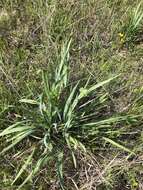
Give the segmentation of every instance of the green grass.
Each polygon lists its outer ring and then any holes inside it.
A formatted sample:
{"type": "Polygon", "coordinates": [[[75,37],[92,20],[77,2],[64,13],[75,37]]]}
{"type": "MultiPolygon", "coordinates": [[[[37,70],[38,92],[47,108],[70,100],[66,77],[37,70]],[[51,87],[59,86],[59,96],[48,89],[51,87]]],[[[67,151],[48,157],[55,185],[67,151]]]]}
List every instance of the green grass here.
{"type": "Polygon", "coordinates": [[[68,63],[71,40],[67,45],[64,45],[62,49],[60,62],[52,76],[47,73],[43,72],[43,90],[36,100],[28,99],[21,99],[19,102],[33,105],[37,108],[32,107],[28,107],[27,112],[31,111],[22,121],[18,121],[13,124],[0,133],[0,137],[7,136],[6,140],[9,145],[2,150],[1,154],[3,154],[25,139],[31,141],[31,137],[35,139],[34,145],[31,143],[31,153],[25,163],[20,170],[13,182],[14,184],[30,164],[33,169],[18,189],[22,187],[45,165],[52,159],[56,161],[57,169],[57,174],[59,178],[61,188],[64,189],[63,166],[63,160],[67,153],[64,150],[68,148],[73,159],[74,167],[77,167],[75,152],[77,149],[86,152],[86,146],[88,147],[95,146],[95,143],[99,143],[105,141],[132,154],[135,154],[127,148],[108,138],[110,137],[115,138],[116,134],[120,133],[119,129],[113,128],[113,125],[124,121],[126,123],[136,121],[134,116],[117,116],[103,117],[101,113],[105,108],[107,97],[107,93],[98,95],[97,89],[117,78],[117,76],[90,86],[90,77],[82,88],[79,80],[74,86],[68,82],[68,74],[69,68],[68,63]],[[33,160],[36,152],[40,153],[35,164],[33,160]]]}
{"type": "Polygon", "coordinates": [[[0,126],[1,134],[6,134],[10,129],[8,137],[1,137],[0,144],[0,150],[6,150],[8,144],[13,146],[16,140],[23,140],[2,156],[0,159],[1,164],[0,185],[0,189],[14,189],[24,182],[28,175],[30,179],[21,189],[31,189],[32,185],[34,189],[60,189],[59,183],[59,179],[64,181],[64,185],[66,189],[90,189],[90,185],[99,189],[136,189],[142,189],[141,173],[142,167],[141,163],[142,157],[142,135],[143,87],[142,83],[143,79],[142,55],[143,57],[142,42],[142,1],[101,0],[78,1],[56,0],[51,1],[29,0],[22,1],[16,0],[0,1],[0,126]],[[49,152],[56,151],[54,160],[47,157],[44,151],[46,148],[49,152]],[[97,170],[104,175],[95,177],[92,172],[97,173],[97,170]],[[69,49],[66,42],[72,39],[71,45],[69,49]],[[71,126],[67,129],[61,127],[67,125],[71,126]],[[125,152],[131,150],[135,155],[125,152]],[[47,142],[49,137],[52,139],[49,144],[47,142]],[[44,166],[44,159],[49,163],[44,166]],[[76,168],[73,167],[73,160],[75,161],[76,168]],[[11,186],[12,182],[16,178],[15,183],[11,186]],[[104,86],[101,81],[106,81],[104,86]],[[89,112],[94,113],[89,117],[89,112]],[[113,76],[119,76],[112,80],[113,76]],[[47,102],[50,97],[50,105],[47,102]],[[96,158],[97,163],[93,162],[96,158]],[[85,103],[89,101],[89,105],[85,103]],[[38,124],[39,127],[35,129],[38,124]]]}
{"type": "Polygon", "coordinates": [[[138,38],[138,36],[141,31],[141,24],[143,16],[142,5],[141,1],[133,10],[130,10],[128,14],[129,14],[127,23],[123,24],[123,26],[122,33],[119,33],[120,39],[122,43],[134,43],[136,40],[136,42],[140,42],[140,38],[138,38]]]}

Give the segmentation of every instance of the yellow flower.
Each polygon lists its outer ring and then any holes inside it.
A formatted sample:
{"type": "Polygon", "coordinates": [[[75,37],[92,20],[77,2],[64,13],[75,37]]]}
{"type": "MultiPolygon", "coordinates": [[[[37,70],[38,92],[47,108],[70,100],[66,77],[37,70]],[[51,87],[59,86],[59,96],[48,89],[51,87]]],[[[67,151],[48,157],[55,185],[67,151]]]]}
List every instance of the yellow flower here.
{"type": "Polygon", "coordinates": [[[121,43],[125,43],[125,39],[123,38],[121,38],[121,43]]]}
{"type": "Polygon", "coordinates": [[[125,34],[120,32],[119,34],[118,32],[119,39],[121,44],[124,44],[126,40],[126,38],[125,34]]]}
{"type": "Polygon", "coordinates": [[[120,32],[120,33],[117,34],[122,38],[124,37],[124,34],[120,32]]]}

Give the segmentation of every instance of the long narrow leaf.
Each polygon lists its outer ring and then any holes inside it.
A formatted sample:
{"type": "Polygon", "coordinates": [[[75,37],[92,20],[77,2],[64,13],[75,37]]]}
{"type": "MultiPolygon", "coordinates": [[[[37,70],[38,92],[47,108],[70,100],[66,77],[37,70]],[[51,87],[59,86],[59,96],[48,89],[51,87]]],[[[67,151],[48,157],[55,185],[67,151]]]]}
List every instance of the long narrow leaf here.
{"type": "Polygon", "coordinates": [[[35,105],[36,105],[40,104],[35,100],[29,99],[22,99],[20,100],[19,101],[19,102],[24,103],[35,105]]]}
{"type": "Polygon", "coordinates": [[[79,99],[80,99],[87,96],[88,95],[92,92],[96,90],[97,88],[101,87],[106,84],[118,77],[119,75],[112,77],[102,82],[100,82],[94,85],[88,89],[86,88],[82,88],[80,94],[79,95],[79,99]]]}
{"type": "Polygon", "coordinates": [[[23,126],[25,127],[20,126],[22,127],[17,127],[7,130],[3,131],[0,135],[0,136],[4,136],[10,134],[24,131],[35,128],[32,126],[23,126]]]}
{"type": "Polygon", "coordinates": [[[61,189],[64,190],[65,190],[64,186],[63,173],[63,154],[64,156],[63,151],[62,151],[58,153],[58,158],[56,164],[57,168],[57,172],[60,183],[61,189]]]}
{"type": "Polygon", "coordinates": [[[102,121],[93,122],[84,124],[84,126],[97,126],[110,124],[125,120],[128,118],[123,116],[124,117],[117,116],[119,117],[112,117],[108,119],[100,120],[102,121]]]}
{"type": "Polygon", "coordinates": [[[10,126],[4,130],[0,133],[0,136],[4,136],[7,132],[18,126],[23,124],[27,122],[25,121],[20,121],[22,122],[18,122],[10,126]]]}
{"type": "Polygon", "coordinates": [[[34,175],[39,171],[41,167],[43,162],[44,162],[45,158],[47,158],[47,156],[40,158],[35,165],[34,169],[33,169],[27,177],[23,182],[18,188],[17,190],[20,190],[27,182],[31,180],[34,175]]]}
{"type": "Polygon", "coordinates": [[[107,142],[108,142],[114,146],[115,146],[123,150],[132,154],[136,154],[135,153],[131,151],[131,150],[127,148],[122,145],[121,145],[114,141],[108,138],[104,137],[102,138],[107,142]]]}
{"type": "Polygon", "coordinates": [[[63,116],[65,120],[68,110],[69,110],[71,105],[72,105],[71,102],[72,104],[72,100],[74,96],[79,83],[78,82],[72,90],[69,97],[68,98],[65,105],[64,110],[63,116]]]}
{"type": "Polygon", "coordinates": [[[74,166],[76,169],[77,165],[77,164],[75,156],[70,143],[69,138],[70,137],[66,137],[66,141],[69,149],[71,152],[72,157],[74,166]]]}
{"type": "Polygon", "coordinates": [[[31,131],[33,130],[29,131],[20,136],[20,137],[12,142],[12,144],[11,144],[5,148],[3,150],[0,154],[3,154],[4,153],[13,147],[20,142],[26,137],[33,132],[31,131]]]}
{"type": "Polygon", "coordinates": [[[16,182],[14,181],[18,181],[17,180],[25,170],[27,167],[31,162],[33,155],[35,151],[35,147],[32,152],[27,159],[24,165],[23,165],[18,173],[12,183],[12,185],[16,182]]]}

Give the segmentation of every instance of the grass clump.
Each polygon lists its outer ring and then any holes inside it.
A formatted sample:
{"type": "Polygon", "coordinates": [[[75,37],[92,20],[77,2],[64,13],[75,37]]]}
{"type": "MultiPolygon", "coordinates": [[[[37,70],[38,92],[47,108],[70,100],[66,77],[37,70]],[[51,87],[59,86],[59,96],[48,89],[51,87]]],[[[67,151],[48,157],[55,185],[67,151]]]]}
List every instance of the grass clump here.
{"type": "Polygon", "coordinates": [[[69,83],[69,64],[68,66],[70,41],[63,46],[61,53],[61,60],[55,71],[54,75],[48,75],[47,72],[43,71],[43,91],[36,100],[24,98],[19,101],[23,104],[26,104],[26,116],[21,120],[17,120],[10,126],[0,133],[0,137],[6,136],[9,144],[1,153],[3,154],[10,149],[25,139],[35,143],[31,143],[30,154],[29,156],[21,168],[13,182],[14,184],[30,164],[33,168],[26,178],[19,187],[18,190],[24,185],[48,162],[53,159],[56,163],[57,173],[60,181],[61,189],[64,189],[63,164],[64,156],[65,158],[68,150],[72,157],[74,166],[77,166],[75,152],[77,149],[86,152],[86,147],[89,147],[100,139],[126,151],[131,153],[130,150],[110,139],[112,137],[118,133],[118,129],[113,129],[113,124],[118,123],[121,121],[128,121],[132,120],[126,116],[105,117],[101,117],[100,113],[105,108],[107,97],[107,93],[100,93],[98,96],[97,89],[98,89],[115,79],[116,77],[109,78],[108,80],[94,84],[90,84],[90,77],[85,83],[81,80],[77,82],[74,85],[69,83]]]}
{"type": "Polygon", "coordinates": [[[141,31],[141,24],[143,16],[142,3],[139,3],[136,8],[135,8],[129,12],[128,17],[128,22],[125,24],[124,25],[122,29],[122,32],[120,33],[119,34],[122,43],[127,43],[129,44],[139,40],[138,37],[138,36],[141,31]]]}

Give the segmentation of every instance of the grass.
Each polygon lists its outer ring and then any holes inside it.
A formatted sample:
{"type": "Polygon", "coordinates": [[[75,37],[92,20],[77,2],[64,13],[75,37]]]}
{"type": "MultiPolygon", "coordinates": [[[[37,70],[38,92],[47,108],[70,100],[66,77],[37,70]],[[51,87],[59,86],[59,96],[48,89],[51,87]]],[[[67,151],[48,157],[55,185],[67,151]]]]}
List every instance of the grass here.
{"type": "Polygon", "coordinates": [[[134,154],[129,149],[108,138],[109,135],[113,136],[120,131],[113,128],[113,124],[123,121],[130,122],[134,118],[130,116],[114,116],[103,119],[100,112],[105,108],[105,102],[107,99],[107,94],[98,94],[96,90],[118,77],[113,77],[107,80],[91,86],[88,84],[91,80],[87,80],[86,84],[81,88],[79,90],[80,82],[79,80],[74,86],[68,84],[68,56],[71,40],[66,47],[66,44],[62,49],[61,56],[61,60],[53,76],[49,78],[47,73],[43,72],[43,87],[44,91],[40,94],[37,100],[27,99],[21,99],[19,102],[34,105],[38,107],[34,112],[34,108],[30,107],[26,110],[28,114],[30,108],[30,114],[22,121],[18,121],[14,124],[10,126],[0,133],[0,137],[7,136],[6,140],[10,144],[0,153],[3,154],[26,138],[35,138],[35,147],[30,143],[32,147],[30,148],[32,152],[25,163],[20,170],[13,182],[13,185],[30,164],[34,168],[18,189],[20,189],[29,180],[51,159],[56,161],[57,169],[57,173],[59,177],[61,188],[64,189],[63,178],[63,160],[67,153],[63,150],[68,148],[73,159],[74,167],[77,168],[76,159],[74,152],[79,149],[86,152],[86,144],[94,145],[96,140],[98,144],[100,138],[132,154],[134,154]],[[42,151],[35,165],[32,160],[36,152],[40,152],[41,149],[42,151]],[[93,113],[95,109],[97,112],[93,113]],[[99,121],[98,117],[101,117],[99,121]]]}
{"type": "Polygon", "coordinates": [[[138,39],[138,35],[140,31],[141,30],[140,25],[141,22],[143,17],[142,8],[142,3],[140,2],[134,9],[130,11],[129,15],[129,19],[127,23],[123,24],[124,25],[122,30],[124,31],[121,33],[119,33],[119,35],[121,39],[120,39],[122,43],[131,43],[136,42],[134,41],[140,42],[140,39],[138,39]]]}
{"type": "Polygon", "coordinates": [[[142,189],[141,171],[142,167],[142,96],[142,71],[142,37],[141,33],[142,25],[142,1],[111,1],[105,0],[101,1],[91,0],[87,2],[83,1],[38,1],[0,1],[0,117],[1,141],[0,148],[3,153],[0,159],[1,164],[0,189],[13,189],[17,188],[26,189],[58,189],[62,188],[69,189],[88,189],[92,188],[103,189],[142,189]]]}

